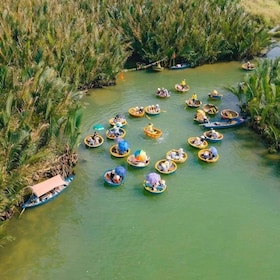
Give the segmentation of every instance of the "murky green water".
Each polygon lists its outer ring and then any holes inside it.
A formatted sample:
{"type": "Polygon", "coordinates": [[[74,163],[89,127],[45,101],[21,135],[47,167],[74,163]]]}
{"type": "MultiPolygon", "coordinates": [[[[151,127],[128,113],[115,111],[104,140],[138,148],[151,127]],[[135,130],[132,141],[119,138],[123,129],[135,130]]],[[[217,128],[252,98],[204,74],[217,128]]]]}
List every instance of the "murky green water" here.
{"type": "Polygon", "coordinates": [[[83,125],[83,137],[91,133],[93,124],[100,123],[107,128],[109,119],[119,113],[125,113],[128,119],[127,138],[132,150],[143,149],[152,157],[151,166],[138,171],[127,166],[125,160],[112,158],[109,153],[109,148],[114,142],[108,140],[98,149],[86,149],[82,143],[79,149],[79,165],[76,170],[77,176],[66,192],[55,200],[44,206],[25,211],[21,219],[12,221],[9,230],[17,239],[0,251],[0,280],[56,279],[63,280],[89,279],[108,280],[143,280],[166,279],[231,280],[242,279],[251,280],[278,279],[280,275],[279,259],[280,213],[279,159],[266,155],[266,150],[258,137],[245,126],[235,129],[223,130],[224,142],[214,145],[220,153],[220,160],[214,164],[204,164],[197,159],[197,151],[187,145],[186,138],[201,135],[203,129],[192,121],[195,110],[184,108],[184,102],[194,91],[205,104],[210,90],[216,89],[224,93],[223,101],[216,103],[220,109],[227,108],[238,110],[236,98],[223,88],[238,83],[244,74],[240,69],[240,64],[234,62],[206,66],[178,71],[165,71],[161,73],[151,73],[144,71],[125,73],[124,79],[119,81],[117,86],[102,90],[97,90],[84,98],[85,106],[83,125]],[[153,196],[143,191],[142,183],[146,174],[154,170],[153,164],[164,156],[169,149],[183,147],[188,154],[188,161],[180,166],[174,175],[163,176],[168,185],[168,190],[160,196],[153,196]],[[147,118],[135,119],[128,116],[127,111],[130,106],[144,106],[158,103],[164,111],[152,120],[155,126],[161,128],[165,134],[160,140],[147,139],[143,133],[143,127],[151,121],[147,118]],[[127,179],[123,186],[116,188],[105,187],[101,176],[105,169],[124,164],[128,169],[127,179]],[[180,82],[184,77],[192,88],[188,94],[174,94],[167,100],[157,99],[154,94],[157,87],[173,88],[175,83],[180,82]]]}

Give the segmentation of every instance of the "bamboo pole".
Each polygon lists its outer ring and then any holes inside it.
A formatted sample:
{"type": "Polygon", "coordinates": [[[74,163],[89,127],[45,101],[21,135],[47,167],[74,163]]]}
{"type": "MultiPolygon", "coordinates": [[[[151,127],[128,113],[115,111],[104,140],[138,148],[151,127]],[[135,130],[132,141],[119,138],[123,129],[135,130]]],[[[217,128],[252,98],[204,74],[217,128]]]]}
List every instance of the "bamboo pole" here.
{"type": "Polygon", "coordinates": [[[146,69],[155,65],[161,62],[166,60],[168,58],[166,57],[164,58],[159,60],[146,65],[141,65],[141,64],[138,66],[134,68],[126,69],[124,69],[120,72],[128,72],[142,70],[146,69]]]}

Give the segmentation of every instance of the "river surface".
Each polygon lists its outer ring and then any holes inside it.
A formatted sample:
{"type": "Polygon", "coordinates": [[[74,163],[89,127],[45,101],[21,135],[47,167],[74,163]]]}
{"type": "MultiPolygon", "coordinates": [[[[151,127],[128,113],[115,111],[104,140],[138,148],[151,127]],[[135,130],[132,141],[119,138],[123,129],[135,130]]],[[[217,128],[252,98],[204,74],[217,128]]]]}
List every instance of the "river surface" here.
{"type": "MultiPolygon", "coordinates": [[[[74,280],[78,279],[109,280],[194,280],[264,280],[280,278],[280,242],[280,210],[279,157],[268,154],[260,138],[245,125],[241,127],[222,130],[224,137],[222,142],[214,145],[221,156],[217,163],[207,164],[197,160],[197,150],[187,144],[187,137],[202,135],[203,129],[192,120],[196,110],[185,108],[185,100],[195,92],[204,103],[208,102],[208,93],[215,89],[225,94],[222,101],[214,103],[221,109],[226,108],[238,110],[237,99],[225,88],[240,83],[244,74],[238,62],[223,63],[176,71],[165,70],[159,74],[147,71],[126,72],[115,87],[93,91],[83,99],[84,105],[83,131],[79,152],[79,164],[76,169],[76,177],[67,190],[55,200],[43,206],[25,211],[20,219],[14,218],[7,230],[17,239],[0,250],[0,280],[74,280]],[[92,125],[101,124],[107,129],[109,119],[119,113],[125,114],[128,121],[126,138],[132,151],[143,148],[151,158],[151,164],[146,168],[139,170],[128,167],[125,160],[111,157],[109,150],[114,141],[106,139],[102,147],[94,149],[85,149],[82,139],[93,132],[92,125]],[[146,174],[155,171],[154,165],[157,160],[165,157],[165,153],[172,148],[184,148],[188,155],[187,161],[179,166],[175,174],[162,176],[167,182],[168,190],[160,195],[151,195],[143,190],[142,184],[146,174]],[[121,187],[113,188],[105,186],[102,177],[104,170],[123,164],[128,170],[125,183],[121,187]],[[150,120],[146,117],[137,119],[128,116],[128,107],[144,106],[158,103],[164,112],[150,120]],[[157,87],[165,87],[173,91],[175,83],[179,83],[183,78],[192,88],[187,94],[172,93],[170,99],[160,99],[155,96],[157,87]],[[157,140],[146,138],[142,129],[150,122],[163,130],[163,137],[157,140]]],[[[101,133],[105,137],[105,129],[101,133]]]]}

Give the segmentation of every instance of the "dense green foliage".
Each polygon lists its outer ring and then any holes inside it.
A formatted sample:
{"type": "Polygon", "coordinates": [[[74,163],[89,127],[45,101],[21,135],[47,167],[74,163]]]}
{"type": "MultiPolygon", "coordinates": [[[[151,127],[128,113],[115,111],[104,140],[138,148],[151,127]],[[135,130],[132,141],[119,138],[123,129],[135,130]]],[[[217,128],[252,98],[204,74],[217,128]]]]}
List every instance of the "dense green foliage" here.
{"type": "Polygon", "coordinates": [[[245,76],[244,81],[239,86],[230,88],[230,89],[238,98],[240,102],[240,106],[250,117],[253,128],[259,132],[266,140],[270,147],[270,151],[276,151],[280,150],[280,58],[273,60],[260,60],[258,63],[258,67],[251,73],[245,76]]]}
{"type": "MultiPolygon", "coordinates": [[[[77,89],[108,84],[118,75],[131,55],[139,58],[143,62],[149,62],[167,57],[167,65],[177,62],[188,61],[194,66],[208,62],[212,63],[218,60],[231,60],[257,55],[268,43],[269,38],[261,21],[257,21],[249,15],[238,5],[239,1],[211,0],[166,0],[162,1],[134,0],[117,1],[113,0],[8,0],[0,3],[0,143],[0,218],[5,221],[9,218],[11,209],[21,201],[23,188],[33,180],[35,175],[40,178],[50,175],[52,162],[66,152],[70,157],[79,142],[81,115],[81,105],[79,101],[81,94],[77,89]]],[[[1,232],[3,223],[0,222],[0,246],[4,243],[1,232]]],[[[63,166],[58,172],[67,175],[68,171],[63,166]]]]}

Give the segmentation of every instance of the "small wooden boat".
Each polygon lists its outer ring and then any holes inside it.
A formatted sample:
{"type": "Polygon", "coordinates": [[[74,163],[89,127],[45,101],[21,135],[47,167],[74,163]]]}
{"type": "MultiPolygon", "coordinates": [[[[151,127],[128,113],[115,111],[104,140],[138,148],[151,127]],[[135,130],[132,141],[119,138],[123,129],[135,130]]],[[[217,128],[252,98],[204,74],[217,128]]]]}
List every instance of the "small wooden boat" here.
{"type": "Polygon", "coordinates": [[[197,108],[201,106],[200,105],[203,103],[199,100],[194,98],[191,98],[185,101],[186,106],[193,108],[197,108]]]}
{"type": "Polygon", "coordinates": [[[103,176],[105,183],[109,185],[110,186],[119,186],[123,183],[125,179],[125,175],[126,171],[124,167],[120,166],[117,167],[113,169],[106,170],[103,175],[103,176]],[[120,170],[120,172],[117,171],[120,170]]]}
{"type": "Polygon", "coordinates": [[[220,129],[230,128],[234,127],[239,126],[246,122],[246,120],[242,118],[234,118],[236,119],[231,119],[219,121],[212,122],[200,124],[202,126],[205,128],[211,129],[209,128],[220,129]]]}
{"type": "Polygon", "coordinates": [[[149,181],[145,180],[143,185],[144,189],[151,193],[156,194],[160,194],[164,192],[165,190],[166,192],[167,186],[164,180],[161,180],[160,183],[155,186],[152,185],[149,181]]]}
{"type": "Polygon", "coordinates": [[[189,85],[175,84],[175,91],[181,93],[185,93],[189,91],[190,90],[190,86],[189,85]]]}
{"type": "Polygon", "coordinates": [[[160,114],[161,110],[158,104],[154,105],[150,105],[145,107],[144,110],[146,114],[151,115],[156,115],[160,114]]]}
{"type": "Polygon", "coordinates": [[[216,90],[213,90],[212,92],[208,94],[209,98],[210,99],[217,100],[221,100],[223,96],[224,95],[220,93],[216,90]]]}
{"type": "Polygon", "coordinates": [[[191,65],[187,63],[183,63],[181,64],[177,64],[175,65],[170,67],[171,70],[180,70],[188,68],[192,67],[191,66],[191,65]]]}
{"type": "Polygon", "coordinates": [[[118,124],[120,126],[118,127],[122,127],[126,125],[127,125],[127,121],[124,117],[120,117],[116,116],[117,117],[111,118],[110,117],[109,122],[111,126],[114,126],[118,124]]]}
{"type": "Polygon", "coordinates": [[[155,163],[155,169],[159,172],[163,174],[170,174],[174,173],[177,169],[177,165],[173,160],[169,159],[161,159],[155,163]]]}
{"type": "Polygon", "coordinates": [[[35,185],[27,187],[26,189],[31,192],[31,193],[27,201],[22,205],[22,209],[30,208],[42,205],[47,203],[55,198],[65,190],[73,179],[74,179],[74,176],[70,176],[65,179],[63,179],[61,175],[57,175],[53,177],[35,185]]]}
{"type": "Polygon", "coordinates": [[[198,152],[198,158],[203,161],[209,163],[213,163],[218,161],[219,159],[219,154],[213,155],[213,153],[212,153],[210,148],[208,149],[203,149],[198,152]]]}
{"type": "Polygon", "coordinates": [[[170,150],[166,153],[166,158],[172,158],[170,159],[176,163],[184,163],[187,159],[188,157],[186,152],[184,152],[182,148],[178,149],[174,149],[170,150]]]}
{"type": "Polygon", "coordinates": [[[114,144],[116,145],[112,145],[110,148],[110,154],[113,156],[118,158],[122,158],[128,156],[130,153],[130,148],[127,149],[124,153],[120,153],[119,149],[118,148],[118,144],[114,144]]]}
{"type": "Polygon", "coordinates": [[[239,113],[236,111],[229,109],[223,109],[221,112],[221,118],[224,119],[228,119],[237,118],[239,117],[239,113]]]}
{"type": "Polygon", "coordinates": [[[167,89],[163,88],[158,88],[156,92],[156,96],[162,98],[168,98],[172,95],[171,94],[167,89]]]}
{"type": "Polygon", "coordinates": [[[124,138],[126,134],[126,130],[122,128],[116,128],[118,129],[113,128],[106,130],[106,137],[109,139],[113,140],[117,138],[117,137],[120,138],[124,138]]]}
{"type": "Polygon", "coordinates": [[[138,118],[143,117],[145,114],[144,108],[142,107],[132,107],[128,109],[128,113],[132,116],[138,118]]]}
{"type": "Polygon", "coordinates": [[[93,135],[89,135],[84,138],[84,144],[87,146],[85,147],[91,148],[95,148],[100,146],[104,143],[104,139],[101,135],[94,133],[93,135]]]}
{"type": "Polygon", "coordinates": [[[162,130],[158,128],[154,128],[154,126],[151,130],[150,127],[151,126],[148,126],[144,128],[144,133],[149,137],[154,138],[158,138],[162,136],[162,130]]]}
{"type": "Polygon", "coordinates": [[[205,132],[204,131],[203,135],[209,143],[210,142],[217,142],[221,141],[224,137],[222,133],[218,132],[213,129],[210,130],[205,132]]]}
{"type": "Polygon", "coordinates": [[[241,66],[243,70],[250,71],[254,70],[256,68],[255,64],[248,62],[247,63],[243,63],[241,66]]]}
{"type": "Polygon", "coordinates": [[[137,160],[137,159],[134,154],[130,155],[129,155],[127,159],[127,162],[130,166],[138,168],[143,168],[149,165],[150,163],[150,159],[148,156],[147,159],[145,161],[137,160]]]}
{"type": "Polygon", "coordinates": [[[187,140],[188,144],[193,147],[196,148],[200,149],[204,149],[208,146],[208,142],[204,139],[206,137],[202,136],[204,137],[189,137],[187,140]]]}
{"type": "Polygon", "coordinates": [[[208,104],[210,103],[203,105],[202,108],[204,111],[206,113],[210,115],[214,115],[214,114],[218,113],[218,107],[216,105],[212,104],[208,104]]]}
{"type": "Polygon", "coordinates": [[[156,72],[162,72],[164,70],[164,66],[163,68],[160,63],[158,63],[152,66],[152,70],[156,72]]]}

